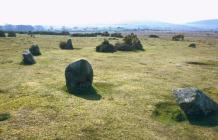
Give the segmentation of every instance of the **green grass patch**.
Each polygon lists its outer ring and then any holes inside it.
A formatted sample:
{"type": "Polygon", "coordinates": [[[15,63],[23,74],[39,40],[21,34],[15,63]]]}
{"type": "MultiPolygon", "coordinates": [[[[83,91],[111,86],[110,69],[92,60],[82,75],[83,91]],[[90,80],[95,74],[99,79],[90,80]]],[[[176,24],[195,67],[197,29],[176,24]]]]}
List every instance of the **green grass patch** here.
{"type": "Polygon", "coordinates": [[[11,117],[9,113],[1,113],[0,116],[0,121],[4,121],[9,119],[11,117]]]}
{"type": "Polygon", "coordinates": [[[158,120],[162,122],[168,122],[166,123],[173,122],[180,122],[185,121],[187,120],[186,116],[182,110],[174,103],[170,102],[160,102],[155,105],[155,109],[152,113],[152,116],[156,118],[158,120]]]}

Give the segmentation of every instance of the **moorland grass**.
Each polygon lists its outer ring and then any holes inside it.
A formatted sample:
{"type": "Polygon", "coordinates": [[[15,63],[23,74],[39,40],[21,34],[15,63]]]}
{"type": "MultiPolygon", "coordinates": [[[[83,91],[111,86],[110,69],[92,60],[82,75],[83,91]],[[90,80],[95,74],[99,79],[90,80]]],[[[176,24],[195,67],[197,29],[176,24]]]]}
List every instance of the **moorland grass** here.
{"type": "MultiPolygon", "coordinates": [[[[172,117],[170,113],[176,108],[176,114],[179,108],[174,104],[172,108],[165,104],[168,108],[157,109],[161,112],[171,111],[169,114],[165,114],[163,118],[169,121],[162,121],[158,118],[152,115],[158,104],[164,103],[169,101],[174,102],[171,91],[174,88],[188,86],[195,86],[204,91],[218,103],[218,68],[217,64],[218,58],[218,41],[217,37],[205,38],[199,37],[187,36],[184,41],[171,41],[171,37],[165,37],[159,34],[162,38],[156,39],[140,37],[141,43],[146,51],[133,52],[97,53],[94,48],[108,37],[74,37],[72,40],[76,49],[72,50],[62,50],[58,47],[60,42],[69,39],[69,36],[59,36],[37,35],[33,38],[26,35],[19,35],[15,38],[0,38],[0,112],[7,112],[11,114],[10,120],[0,122],[0,139],[111,139],[216,139],[218,136],[218,126],[207,126],[196,123],[192,124],[187,120],[178,122],[168,118],[172,117]],[[70,94],[66,91],[64,73],[65,68],[68,64],[84,57],[93,65],[94,75],[93,87],[96,94],[85,96],[78,96],[70,94]],[[28,49],[31,45],[36,43],[39,45],[43,55],[36,57],[37,64],[30,66],[20,65],[23,50],[28,49]],[[187,47],[192,42],[196,42],[199,46],[195,49],[187,47]],[[198,62],[196,63],[186,63],[188,62],[198,62]],[[207,65],[198,65],[202,63],[207,65]]],[[[113,44],[123,40],[121,39],[109,41],[113,44]]]]}

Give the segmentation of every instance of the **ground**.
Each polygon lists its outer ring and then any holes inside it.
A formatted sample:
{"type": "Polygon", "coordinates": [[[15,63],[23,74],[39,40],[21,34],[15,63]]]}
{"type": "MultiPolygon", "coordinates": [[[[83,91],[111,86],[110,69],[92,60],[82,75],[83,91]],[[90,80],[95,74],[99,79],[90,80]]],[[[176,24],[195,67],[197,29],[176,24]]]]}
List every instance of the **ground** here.
{"type": "MultiPolygon", "coordinates": [[[[172,95],[172,89],[176,88],[193,86],[202,90],[217,103],[218,100],[218,34],[208,33],[185,34],[185,41],[171,41],[172,34],[168,33],[159,33],[160,39],[151,39],[146,36],[139,36],[144,47],[145,51],[131,52],[99,53],[95,51],[95,47],[101,43],[104,39],[103,37],[92,37],[88,38],[82,37],[76,37],[71,39],[76,49],[72,50],[61,50],[59,47],[59,42],[64,41],[72,37],[66,36],[54,36],[38,35],[34,38],[24,35],[19,35],[15,38],[0,38],[0,114],[7,114],[11,115],[7,119],[0,121],[0,139],[74,139],[164,139],[216,139],[218,136],[218,122],[216,118],[212,124],[193,124],[188,121],[177,122],[163,116],[159,118],[153,115],[158,103],[159,104],[176,106],[174,97],[172,95]],[[64,72],[68,64],[81,58],[85,58],[92,64],[94,72],[94,89],[97,94],[85,96],[77,96],[70,94],[66,91],[64,72]],[[21,65],[22,56],[22,52],[34,43],[38,44],[41,49],[42,55],[34,58],[36,58],[37,63],[30,66],[21,65]],[[187,46],[193,42],[197,44],[197,48],[191,48],[187,46]]],[[[114,44],[119,40],[109,40],[114,44]]]]}

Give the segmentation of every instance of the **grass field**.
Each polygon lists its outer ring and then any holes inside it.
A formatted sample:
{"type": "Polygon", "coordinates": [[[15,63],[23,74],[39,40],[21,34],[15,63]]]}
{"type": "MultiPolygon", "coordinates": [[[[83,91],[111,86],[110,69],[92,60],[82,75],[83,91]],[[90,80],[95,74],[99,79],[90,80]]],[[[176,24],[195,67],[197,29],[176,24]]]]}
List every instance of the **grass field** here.
{"type": "MultiPolygon", "coordinates": [[[[154,117],[153,113],[157,104],[163,103],[163,105],[174,105],[170,108],[176,108],[175,102],[172,96],[172,89],[182,87],[194,86],[204,91],[218,103],[218,41],[217,36],[211,35],[194,37],[194,35],[190,35],[183,41],[173,41],[168,37],[162,37],[159,39],[152,39],[141,36],[140,38],[145,50],[146,51],[131,52],[99,53],[95,52],[95,47],[101,43],[104,38],[100,37],[94,38],[72,38],[75,50],[63,50],[59,49],[59,42],[68,40],[69,36],[36,36],[34,39],[26,35],[19,35],[15,38],[0,38],[0,115],[5,113],[6,119],[0,120],[0,139],[56,139],[60,140],[65,139],[112,139],[116,140],[123,139],[175,139],[218,139],[218,122],[216,118],[212,124],[192,124],[188,121],[178,122],[172,120],[170,115],[166,111],[164,116],[154,117]],[[66,93],[64,70],[68,64],[81,58],[85,58],[92,64],[94,72],[94,87],[97,93],[95,96],[77,96],[66,93]],[[22,53],[25,49],[29,48],[33,43],[37,43],[41,49],[42,55],[34,58],[36,58],[37,63],[30,66],[21,65],[22,53]],[[197,43],[197,48],[189,48],[188,45],[193,42],[197,43]]],[[[118,40],[109,40],[114,44],[118,40]]]]}

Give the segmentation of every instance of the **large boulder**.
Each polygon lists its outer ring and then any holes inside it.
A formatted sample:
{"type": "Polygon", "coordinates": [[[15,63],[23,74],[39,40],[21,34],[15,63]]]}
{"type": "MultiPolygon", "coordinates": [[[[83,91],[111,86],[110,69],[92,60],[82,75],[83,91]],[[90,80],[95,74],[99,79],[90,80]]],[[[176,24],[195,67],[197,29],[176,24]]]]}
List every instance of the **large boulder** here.
{"type": "Polygon", "coordinates": [[[82,92],[87,89],[90,89],[92,87],[93,77],[93,71],[92,67],[88,61],[83,59],[82,59],[68,65],[66,69],[65,70],[66,85],[69,92],[72,93],[77,94],[82,92]]]}
{"type": "Polygon", "coordinates": [[[173,90],[173,93],[176,99],[177,104],[178,104],[185,113],[189,116],[195,116],[199,117],[202,116],[206,116],[210,114],[211,113],[218,111],[218,104],[216,103],[206,95],[200,90],[196,88],[192,87],[188,88],[180,88],[173,90]]]}
{"type": "Polygon", "coordinates": [[[110,44],[108,40],[104,40],[100,45],[96,47],[96,51],[99,52],[115,52],[116,51],[115,47],[111,44],[110,44]]]}
{"type": "Polygon", "coordinates": [[[33,54],[31,55],[37,56],[41,55],[40,49],[38,45],[32,45],[30,49],[29,47],[29,51],[33,54]]]}
{"type": "Polygon", "coordinates": [[[65,49],[73,49],[72,40],[71,39],[67,39],[69,40],[67,41],[65,49]]]}
{"type": "Polygon", "coordinates": [[[24,51],[22,55],[23,57],[23,64],[27,65],[31,65],[36,63],[36,62],[33,56],[30,52],[31,51],[28,50],[24,51]]]}

